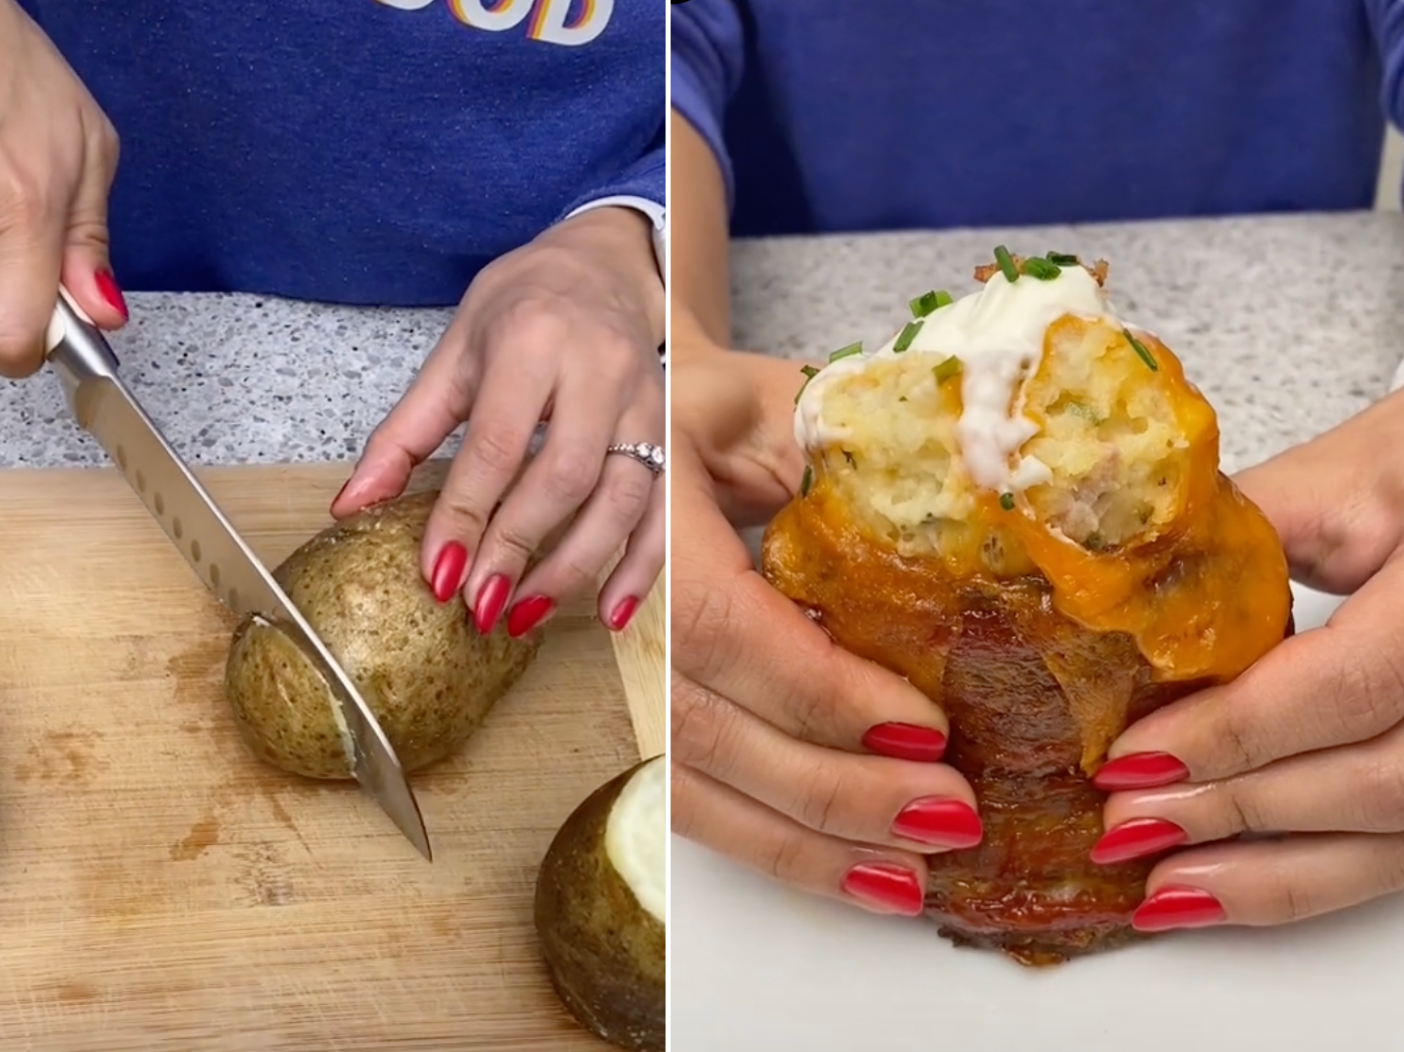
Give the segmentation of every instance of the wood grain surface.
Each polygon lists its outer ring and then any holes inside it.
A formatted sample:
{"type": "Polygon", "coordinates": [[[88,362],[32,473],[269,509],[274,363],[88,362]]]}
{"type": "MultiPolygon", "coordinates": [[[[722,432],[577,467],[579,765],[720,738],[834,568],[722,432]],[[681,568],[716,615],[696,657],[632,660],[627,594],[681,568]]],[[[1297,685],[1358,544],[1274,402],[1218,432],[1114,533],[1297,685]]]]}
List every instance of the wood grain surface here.
{"type": "MultiPolygon", "coordinates": [[[[458,757],[413,779],[436,855],[428,865],[357,787],[306,783],[254,761],[237,738],[220,686],[232,620],[212,599],[114,471],[0,472],[0,1044],[6,1052],[136,1052],[495,1049],[606,1049],[574,1024],[548,985],[531,922],[535,869],[560,823],[587,794],[641,756],[663,751],[662,587],[623,638],[612,641],[587,600],[569,605],[552,621],[539,660],[458,757]]],[[[323,466],[221,468],[200,473],[233,522],[272,565],[329,522],[325,510],[347,469],[323,466]]]]}

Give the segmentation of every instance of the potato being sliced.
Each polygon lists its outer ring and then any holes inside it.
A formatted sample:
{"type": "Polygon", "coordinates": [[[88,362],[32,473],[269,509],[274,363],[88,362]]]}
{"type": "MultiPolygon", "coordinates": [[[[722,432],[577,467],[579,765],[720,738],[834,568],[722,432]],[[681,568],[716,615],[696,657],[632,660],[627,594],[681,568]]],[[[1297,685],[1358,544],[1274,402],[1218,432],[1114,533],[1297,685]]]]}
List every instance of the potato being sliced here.
{"type": "MultiPolygon", "coordinates": [[[[328,528],[300,547],[274,571],[274,576],[363,693],[408,773],[452,755],[474,732],[494,704],[515,684],[535,657],[542,636],[537,632],[513,641],[502,625],[486,637],[478,632],[460,595],[441,605],[420,575],[420,545],[437,492],[427,491],[379,504],[328,528]]],[[[242,736],[255,755],[287,772],[318,779],[352,778],[346,730],[328,686],[312,662],[277,625],[251,617],[237,628],[226,667],[225,690],[242,736]]]]}
{"type": "Polygon", "coordinates": [[[555,837],[543,861],[536,886],[535,919],[550,977],[564,1004],[584,1027],[614,1045],[635,1052],[662,1052],[665,1045],[666,870],[665,859],[667,772],[665,756],[640,762],[593,792],[570,816],[555,837]]]}

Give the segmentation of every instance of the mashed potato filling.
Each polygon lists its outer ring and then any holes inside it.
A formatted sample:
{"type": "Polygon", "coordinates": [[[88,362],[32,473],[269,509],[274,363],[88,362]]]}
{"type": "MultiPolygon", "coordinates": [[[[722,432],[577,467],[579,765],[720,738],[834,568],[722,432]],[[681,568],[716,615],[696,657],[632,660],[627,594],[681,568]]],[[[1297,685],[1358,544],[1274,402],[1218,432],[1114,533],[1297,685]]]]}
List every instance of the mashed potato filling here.
{"type": "Polygon", "coordinates": [[[1028,571],[999,514],[1022,514],[1092,553],[1150,538],[1181,511],[1191,445],[1165,374],[1147,344],[1168,359],[1158,339],[1121,321],[1110,309],[1098,273],[1076,263],[1057,266],[1046,260],[1014,261],[1006,254],[979,291],[935,307],[927,296],[913,303],[914,318],[899,333],[871,353],[849,348],[811,379],[796,402],[795,435],[817,470],[874,533],[885,537],[905,556],[975,547],[988,570],[1012,573],[1028,571]]]}

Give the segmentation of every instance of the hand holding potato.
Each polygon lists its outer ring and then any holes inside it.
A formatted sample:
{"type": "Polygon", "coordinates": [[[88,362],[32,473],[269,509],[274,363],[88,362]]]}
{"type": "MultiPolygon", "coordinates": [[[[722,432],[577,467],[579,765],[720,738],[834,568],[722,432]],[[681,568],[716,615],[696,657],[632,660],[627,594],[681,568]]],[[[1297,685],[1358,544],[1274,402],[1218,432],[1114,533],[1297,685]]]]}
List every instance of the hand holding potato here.
{"type": "Polygon", "coordinates": [[[1096,856],[1107,862],[1179,849],[1155,865],[1135,925],[1145,931],[1221,924],[1272,925],[1323,914],[1404,888],[1404,502],[1404,477],[1394,459],[1379,454],[1404,442],[1404,394],[1395,394],[1347,423],[1240,476],[1239,485],[1277,527],[1296,579],[1326,592],[1351,595],[1326,624],[1284,641],[1232,684],[1197,693],[1136,723],[1113,745],[1098,782],[1112,791],[1096,856]],[[1242,833],[1273,835],[1239,841],[1242,833]]]}
{"type": "Polygon", "coordinates": [[[107,198],[118,160],[118,137],[106,116],[46,36],[12,0],[0,0],[0,375],[16,379],[34,373],[43,363],[42,336],[54,308],[61,280],[99,327],[115,330],[127,321],[127,309],[108,262],[107,198]]]}
{"type": "Polygon", "coordinates": [[[940,760],[949,730],[941,711],[906,681],[841,649],[757,573],[734,526],[762,523],[794,494],[803,468],[791,425],[795,392],[802,381],[799,365],[719,350],[675,361],[672,442],[674,549],[672,575],[672,820],[675,831],[789,884],[877,912],[915,915],[921,913],[927,870],[924,855],[973,844],[981,834],[969,784],[940,760]]]}
{"type": "Polygon", "coordinates": [[[664,443],[664,378],[657,350],[663,339],[664,300],[646,219],[628,209],[603,207],[569,219],[484,269],[467,291],[456,317],[405,396],[373,434],[353,474],[331,508],[338,518],[402,492],[414,465],[431,455],[458,425],[467,419],[467,432],[426,531],[421,570],[442,602],[461,590],[480,631],[487,634],[506,613],[509,634],[520,637],[545,621],[562,602],[591,590],[613,554],[627,541],[627,552],[599,592],[599,618],[615,631],[624,628],[662,569],[665,556],[665,487],[643,463],[605,451],[612,443],[664,443]],[[536,426],[550,420],[544,447],[522,472],[536,426]],[[563,538],[546,554],[542,547],[558,528],[569,524],[563,538]]]}

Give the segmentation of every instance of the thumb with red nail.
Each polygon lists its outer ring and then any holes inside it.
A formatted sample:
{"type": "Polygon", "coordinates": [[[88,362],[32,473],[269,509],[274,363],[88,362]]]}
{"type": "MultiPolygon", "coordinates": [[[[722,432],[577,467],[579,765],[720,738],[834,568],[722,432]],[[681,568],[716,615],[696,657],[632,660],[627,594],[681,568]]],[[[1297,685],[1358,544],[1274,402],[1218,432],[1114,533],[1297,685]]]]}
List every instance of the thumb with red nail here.
{"type": "Polygon", "coordinates": [[[108,263],[108,196],[118,161],[118,135],[99,106],[45,34],[13,0],[0,0],[0,375],[18,379],[35,373],[44,362],[43,336],[55,306],[61,281],[97,326],[111,331],[127,321],[127,307],[108,263]]]}

